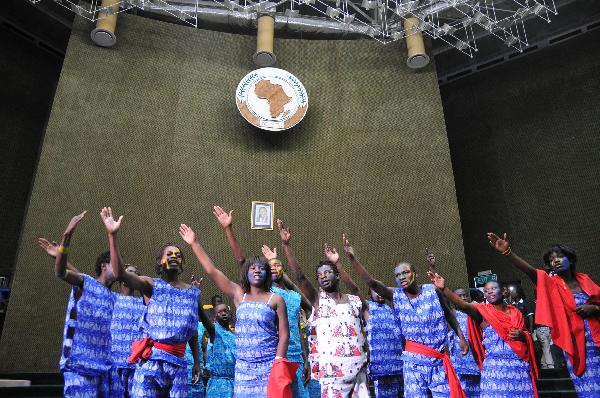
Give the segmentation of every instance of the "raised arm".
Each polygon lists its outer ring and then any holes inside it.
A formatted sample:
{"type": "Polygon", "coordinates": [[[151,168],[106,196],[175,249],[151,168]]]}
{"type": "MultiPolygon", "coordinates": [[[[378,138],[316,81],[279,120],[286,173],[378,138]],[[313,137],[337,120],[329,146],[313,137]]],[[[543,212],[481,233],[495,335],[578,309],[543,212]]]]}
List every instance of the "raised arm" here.
{"type": "Polygon", "coordinates": [[[373,278],[364,267],[358,260],[356,256],[353,248],[351,247],[346,235],[344,233],[343,238],[343,248],[354,269],[367,285],[376,292],[382,297],[388,300],[393,300],[393,289],[389,288],[382,282],[373,278]]]}
{"type": "Polygon", "coordinates": [[[103,207],[100,212],[100,216],[107,232],[108,237],[111,263],[112,271],[116,279],[125,282],[130,287],[135,290],[139,290],[145,297],[152,297],[153,283],[152,279],[146,276],[140,276],[135,273],[126,271],[118,246],[117,239],[117,234],[120,228],[123,218],[121,215],[116,221],[113,216],[111,207],[103,207]]]}
{"type": "MultiPolygon", "coordinates": [[[[58,253],[58,249],[59,247],[58,243],[54,241],[52,242],[42,237],[39,237],[37,242],[39,247],[46,253],[55,260],[58,253]]],[[[67,271],[73,272],[73,273],[77,274],[81,273],[71,263],[67,261],[66,266],[67,271]]]]}
{"type": "Polygon", "coordinates": [[[68,269],[67,265],[68,263],[67,258],[72,236],[77,226],[87,212],[83,211],[82,213],[73,217],[69,223],[63,234],[61,242],[56,251],[55,264],[55,276],[74,286],[83,287],[83,279],[81,275],[68,269]]]}
{"type": "Polygon", "coordinates": [[[341,263],[337,249],[331,246],[327,242],[324,245],[324,254],[327,259],[331,262],[336,265],[341,280],[348,289],[350,293],[359,297],[363,301],[365,301],[364,297],[361,294],[358,286],[347,272],[343,264],[341,263]]]}
{"type": "Polygon", "coordinates": [[[507,235],[508,234],[504,233],[502,238],[493,233],[487,233],[487,237],[490,245],[499,253],[508,258],[514,266],[526,274],[534,284],[537,283],[537,270],[527,262],[513,252],[507,239],[507,235]]]}
{"type": "Polygon", "coordinates": [[[196,239],[196,235],[192,228],[189,227],[185,224],[180,224],[179,233],[182,238],[191,248],[199,262],[208,276],[215,284],[219,290],[233,299],[236,306],[241,302],[243,294],[242,288],[237,284],[232,281],[216,267],[202,246],[196,239]]]}
{"type": "Polygon", "coordinates": [[[294,254],[290,245],[291,233],[291,228],[285,228],[281,220],[277,219],[277,224],[283,249],[287,259],[288,265],[294,274],[300,289],[313,306],[318,300],[318,292],[310,282],[302,270],[294,254]]]}
{"type": "Polygon", "coordinates": [[[215,335],[215,328],[213,322],[211,322],[203,308],[202,305],[199,305],[198,310],[199,314],[199,318],[200,320],[207,332],[211,343],[215,342],[214,341],[215,335]]]}
{"type": "Polygon", "coordinates": [[[227,239],[229,245],[233,252],[234,256],[240,267],[244,264],[245,260],[245,256],[234,234],[233,229],[233,210],[226,212],[222,207],[218,206],[213,206],[213,213],[216,218],[224,229],[227,239]]]}
{"type": "Polygon", "coordinates": [[[445,286],[445,280],[440,274],[429,271],[428,270],[427,274],[434,285],[439,292],[440,292],[454,304],[457,309],[467,314],[477,321],[477,323],[481,323],[482,319],[481,315],[476,308],[475,304],[467,302],[460,297],[445,286]]]}

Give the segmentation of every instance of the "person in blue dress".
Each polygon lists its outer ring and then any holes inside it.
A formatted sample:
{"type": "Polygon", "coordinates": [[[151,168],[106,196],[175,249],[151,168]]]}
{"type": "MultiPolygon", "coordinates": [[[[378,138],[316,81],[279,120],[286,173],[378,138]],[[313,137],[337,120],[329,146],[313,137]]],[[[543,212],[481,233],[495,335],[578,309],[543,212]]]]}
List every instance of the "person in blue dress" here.
{"type": "Polygon", "coordinates": [[[111,344],[110,327],[114,303],[114,297],[110,288],[115,279],[110,268],[110,256],[108,252],[100,254],[96,261],[96,278],[81,273],[67,261],[72,235],[85,215],[86,211],[72,218],[64,232],[59,246],[43,238],[38,239],[39,246],[55,259],[55,275],[72,286],[66,313],[63,337],[63,344],[60,362],[60,369],[64,377],[64,389],[63,393],[65,397],[110,397],[111,344]]]}
{"type": "MultiPolygon", "coordinates": [[[[354,268],[362,279],[375,291],[386,300],[393,300],[395,317],[399,323],[406,344],[402,355],[404,383],[404,393],[406,398],[426,398],[431,394],[432,398],[460,396],[464,393],[446,352],[447,346],[448,324],[459,337],[463,356],[468,352],[468,345],[446,300],[432,284],[418,284],[416,280],[417,274],[414,266],[406,262],[398,263],[393,270],[398,288],[388,287],[382,282],[373,278],[353,253],[350,258],[354,268]]],[[[434,264],[433,257],[429,255],[427,260],[431,268],[434,264]]]]}
{"type": "MultiPolygon", "coordinates": [[[[467,398],[478,398],[480,393],[480,371],[471,351],[465,356],[462,355],[458,337],[453,331],[449,330],[448,335],[450,355],[453,365],[467,398]]],[[[455,311],[455,315],[460,328],[468,343],[468,315],[460,311],[455,311]]],[[[457,295],[463,300],[467,302],[471,302],[470,296],[465,289],[458,288],[453,291],[457,295]]]]}
{"type": "Polygon", "coordinates": [[[267,386],[273,365],[275,360],[285,358],[289,341],[289,327],[285,302],[281,296],[271,292],[271,272],[264,258],[257,257],[246,260],[241,277],[241,284],[234,283],[216,267],[196,238],[195,232],[185,224],[180,225],[180,234],[184,241],[189,245],[208,276],[223,293],[231,298],[237,308],[236,333],[236,357],[234,393],[236,398],[265,398],[267,394],[267,386]]]}
{"type": "MultiPolygon", "coordinates": [[[[292,383],[292,394],[294,398],[308,398],[308,392],[305,387],[304,378],[304,369],[305,359],[303,356],[300,334],[300,309],[303,308],[305,312],[310,313],[312,310],[312,306],[305,297],[293,289],[289,289],[286,285],[285,271],[282,263],[277,257],[276,249],[271,250],[268,246],[263,245],[262,250],[263,254],[267,260],[271,271],[272,279],[272,284],[271,291],[280,295],[285,301],[290,330],[290,338],[289,345],[286,357],[289,361],[299,364],[295,377],[292,383]]],[[[228,242],[239,265],[242,267],[246,259],[241,247],[235,237],[233,230],[233,211],[227,212],[220,206],[213,206],[213,213],[225,231],[228,242]]],[[[288,284],[292,282],[288,280],[288,284]]]]}
{"type": "Polygon", "coordinates": [[[477,333],[471,333],[471,344],[475,358],[481,370],[480,398],[527,398],[536,397],[534,382],[536,376],[535,359],[532,340],[526,328],[522,313],[515,307],[504,303],[502,295],[502,288],[499,282],[491,281],[484,286],[484,293],[487,303],[472,303],[465,301],[445,286],[444,278],[437,273],[429,272],[429,276],[437,288],[452,301],[458,310],[464,312],[472,318],[472,325],[476,327],[477,333]]]}
{"type": "Polygon", "coordinates": [[[200,382],[200,363],[198,351],[198,322],[200,303],[200,289],[182,281],[179,276],[183,270],[184,260],[183,254],[177,245],[169,243],[162,246],[157,255],[155,265],[159,278],[140,276],[126,271],[117,245],[117,235],[124,216],[114,219],[111,207],[105,207],[101,210],[100,215],[108,235],[112,270],[117,279],[126,283],[132,288],[140,291],[148,303],[141,322],[141,329],[145,337],[135,343],[129,361],[137,364],[135,371],[131,396],[136,397],[151,397],[168,396],[172,398],[188,398],[187,364],[185,349],[188,342],[192,348],[194,383],[200,382]]]}
{"type": "Polygon", "coordinates": [[[202,318],[203,323],[207,331],[208,337],[206,364],[207,369],[210,374],[206,390],[206,398],[229,398],[233,397],[234,391],[234,382],[236,358],[236,337],[230,325],[230,312],[227,304],[221,303],[214,305],[214,323],[206,319],[202,318]]]}
{"type": "MultiPolygon", "coordinates": [[[[126,398],[130,397],[133,384],[133,379],[135,371],[135,364],[130,363],[128,359],[131,353],[132,343],[143,337],[140,328],[140,323],[145,311],[145,306],[143,297],[133,295],[135,291],[124,282],[120,282],[120,294],[115,294],[116,296],[110,329],[111,333],[111,351],[112,359],[111,382],[111,396],[117,398],[122,397],[126,398]]],[[[125,267],[126,272],[130,272],[139,275],[137,267],[128,263],[125,267]]]]}

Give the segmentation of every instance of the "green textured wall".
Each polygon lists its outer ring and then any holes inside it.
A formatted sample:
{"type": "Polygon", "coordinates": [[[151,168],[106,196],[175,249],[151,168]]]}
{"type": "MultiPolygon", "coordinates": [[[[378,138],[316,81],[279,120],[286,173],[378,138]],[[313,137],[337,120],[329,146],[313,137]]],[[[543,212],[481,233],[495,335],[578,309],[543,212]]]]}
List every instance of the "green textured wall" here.
{"type": "MultiPolygon", "coordinates": [[[[440,264],[452,285],[466,284],[462,239],[447,138],[434,67],[416,74],[406,68],[400,46],[383,46],[374,41],[328,41],[276,40],[276,51],[280,66],[299,77],[309,92],[310,104],[306,119],[288,133],[265,133],[249,126],[238,113],[233,95],[238,82],[252,67],[251,56],[255,47],[254,37],[204,31],[123,15],[119,21],[117,46],[111,50],[95,47],[89,40],[90,25],[80,22],[75,25],[46,133],[20,245],[12,296],[0,348],[0,371],[57,371],[68,286],[53,276],[52,263],[34,244],[38,235],[57,239],[71,216],[85,208],[90,212],[74,236],[70,258],[79,269],[92,274],[95,255],[106,247],[106,239],[97,214],[101,206],[109,205],[125,216],[120,242],[126,261],[140,265],[143,271],[151,275],[154,252],[166,241],[180,242],[176,229],[182,221],[193,226],[212,257],[230,276],[238,277],[221,229],[210,212],[214,202],[235,210],[237,235],[248,253],[258,253],[261,243],[278,244],[276,232],[251,231],[249,217],[251,200],[275,201],[275,212],[293,228],[295,250],[306,271],[312,274],[326,240],[339,245],[341,232],[347,232],[364,264],[392,285],[392,264],[405,258],[423,267],[424,247],[437,251],[440,264]]],[[[188,249],[186,277],[199,268],[188,249]]],[[[216,291],[211,283],[204,281],[205,300],[216,291]]]]}

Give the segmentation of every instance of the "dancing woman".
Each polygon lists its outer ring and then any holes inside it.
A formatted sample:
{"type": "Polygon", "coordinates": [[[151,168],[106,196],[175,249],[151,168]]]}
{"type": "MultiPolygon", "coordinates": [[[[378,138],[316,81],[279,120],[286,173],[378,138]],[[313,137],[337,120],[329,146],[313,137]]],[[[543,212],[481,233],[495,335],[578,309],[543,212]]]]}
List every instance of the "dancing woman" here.
{"type": "Polygon", "coordinates": [[[537,371],[531,336],[527,330],[521,313],[516,307],[503,303],[502,288],[499,282],[493,281],[487,283],[484,287],[484,294],[488,304],[469,303],[447,288],[443,277],[430,271],[428,274],[435,287],[454,303],[457,309],[469,315],[469,339],[475,359],[481,370],[480,398],[526,398],[537,397],[535,382],[537,371]]]}
{"type": "Polygon", "coordinates": [[[535,268],[512,251],[505,233],[502,238],[493,233],[487,233],[489,243],[497,252],[507,257],[515,267],[524,272],[536,286],[536,302],[535,323],[550,327],[553,342],[563,350],[568,358],[568,368],[579,398],[594,398],[600,395],[600,287],[586,274],[575,271],[577,256],[573,250],[564,245],[558,244],[552,245],[543,256],[543,260],[550,273],[535,268]]]}
{"type": "Polygon", "coordinates": [[[179,232],[184,241],[188,243],[208,276],[223,293],[231,297],[237,309],[236,316],[236,351],[235,382],[234,393],[236,398],[263,398],[267,396],[267,386],[274,361],[285,358],[289,341],[289,327],[285,303],[281,296],[270,292],[272,282],[270,270],[264,259],[257,257],[246,260],[241,275],[241,285],[233,282],[217,269],[210,258],[197,240],[195,232],[185,224],[181,224],[179,232]]]}

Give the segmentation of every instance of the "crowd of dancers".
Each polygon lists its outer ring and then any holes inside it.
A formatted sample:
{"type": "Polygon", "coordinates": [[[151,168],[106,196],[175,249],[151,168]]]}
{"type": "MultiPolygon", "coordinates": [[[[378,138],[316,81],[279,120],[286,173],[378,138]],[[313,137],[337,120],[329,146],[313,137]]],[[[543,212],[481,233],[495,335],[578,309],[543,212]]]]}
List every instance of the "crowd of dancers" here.
{"type": "MultiPolygon", "coordinates": [[[[292,231],[277,220],[282,249],[290,273],[289,277],[276,249],[263,245],[261,257],[246,257],[233,232],[233,214],[215,205],[212,211],[225,233],[240,270],[239,281],[234,281],[216,267],[191,227],[181,223],[178,234],[193,252],[205,274],[236,307],[235,328],[227,304],[214,303],[210,317],[203,309],[199,283],[180,280],[185,258],[180,247],[169,242],[160,248],[155,261],[157,277],[141,276],[135,266],[125,264],[119,251],[118,234],[124,217],[114,217],[110,207],[103,208],[99,214],[107,233],[109,251],[101,254],[96,260],[96,278],[80,272],[67,260],[72,237],[85,212],[72,218],[58,244],[40,237],[38,243],[55,261],[55,275],[72,286],[66,314],[60,367],[64,377],[64,395],[68,397],[151,397],[264,398],[369,398],[371,382],[376,398],[419,397],[535,398],[537,373],[532,340],[520,311],[504,302],[500,282],[488,282],[484,287],[485,303],[472,303],[465,289],[450,290],[435,267],[435,256],[427,255],[429,284],[418,284],[416,266],[404,261],[392,268],[397,287],[389,287],[372,277],[360,261],[345,235],[342,240],[343,251],[357,274],[370,288],[369,297],[364,297],[344,267],[337,249],[325,243],[325,260],[316,265],[316,277],[304,273],[291,247],[292,231]],[[200,349],[204,335],[207,340],[205,350],[209,378],[205,389],[202,380],[203,356],[200,349]],[[120,292],[110,290],[114,281],[120,281],[120,292]],[[340,284],[345,284],[350,294],[340,292],[340,284]]],[[[600,287],[586,275],[575,271],[576,254],[564,245],[553,245],[543,257],[545,270],[536,269],[514,253],[506,237],[488,233],[490,245],[536,283],[536,323],[549,327],[555,344],[565,351],[570,374],[579,398],[600,397],[600,287]]]]}

